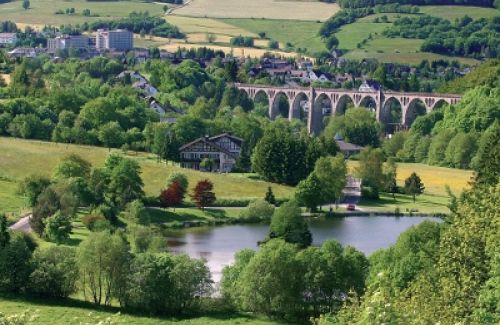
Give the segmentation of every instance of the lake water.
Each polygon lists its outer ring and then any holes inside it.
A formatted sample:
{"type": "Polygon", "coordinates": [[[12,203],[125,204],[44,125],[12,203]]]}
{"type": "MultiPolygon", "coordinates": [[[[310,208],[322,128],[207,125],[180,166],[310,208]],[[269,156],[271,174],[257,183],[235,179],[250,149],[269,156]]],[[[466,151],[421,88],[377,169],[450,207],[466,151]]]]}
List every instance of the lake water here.
{"type": "MultiPolygon", "coordinates": [[[[238,225],[227,225],[212,227],[190,228],[177,231],[170,231],[166,232],[170,252],[177,254],[185,253],[194,258],[205,258],[211,271],[215,282],[220,282],[221,272],[224,266],[233,263],[235,252],[248,248],[258,250],[257,242],[262,240],[266,237],[269,225],[265,224],[240,224],[238,225]]],[[[378,249],[387,247],[395,243],[399,235],[411,226],[427,220],[441,221],[437,218],[427,217],[387,217],[381,216],[365,217],[338,217],[309,219],[309,227],[313,237],[313,245],[319,245],[329,239],[336,239],[343,245],[350,245],[354,247],[368,255],[378,249]]]]}

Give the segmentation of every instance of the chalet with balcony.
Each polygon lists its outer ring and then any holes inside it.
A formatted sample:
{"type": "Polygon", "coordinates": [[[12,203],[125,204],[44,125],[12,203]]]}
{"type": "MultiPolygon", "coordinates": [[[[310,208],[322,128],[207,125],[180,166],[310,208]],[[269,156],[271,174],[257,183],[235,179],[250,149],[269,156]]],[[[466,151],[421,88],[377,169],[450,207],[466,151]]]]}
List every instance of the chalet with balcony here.
{"type": "Polygon", "coordinates": [[[231,172],[240,156],[243,140],[228,133],[224,133],[219,135],[211,137],[207,136],[199,138],[179,148],[181,167],[199,170],[203,170],[217,172],[231,172]],[[213,164],[211,168],[207,170],[200,166],[201,162],[205,159],[210,159],[213,164]]]}

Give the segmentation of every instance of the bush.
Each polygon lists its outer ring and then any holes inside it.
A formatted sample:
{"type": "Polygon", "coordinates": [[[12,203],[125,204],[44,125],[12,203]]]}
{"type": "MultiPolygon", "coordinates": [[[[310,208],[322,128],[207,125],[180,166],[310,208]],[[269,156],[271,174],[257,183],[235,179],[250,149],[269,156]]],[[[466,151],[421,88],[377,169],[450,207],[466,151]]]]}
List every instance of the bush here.
{"type": "Polygon", "coordinates": [[[121,215],[124,219],[132,221],[139,224],[149,224],[150,220],[150,217],[148,212],[141,200],[135,200],[128,204],[127,205],[125,211],[123,211],[121,215]]]}
{"type": "Polygon", "coordinates": [[[259,199],[250,203],[247,208],[240,212],[239,217],[243,220],[241,221],[252,222],[269,221],[274,213],[275,207],[271,204],[264,200],[259,199]]]}
{"type": "Polygon", "coordinates": [[[363,198],[372,199],[378,199],[379,197],[379,193],[377,189],[373,187],[369,186],[363,186],[361,190],[361,193],[363,198]]]}
{"type": "Polygon", "coordinates": [[[31,262],[32,252],[22,236],[14,236],[8,245],[0,249],[0,292],[12,292],[16,293],[21,291],[25,287],[28,282],[29,275],[31,274],[32,268],[31,262]]]}
{"type": "Polygon", "coordinates": [[[106,221],[106,218],[101,215],[95,214],[88,214],[90,215],[85,215],[85,216],[81,218],[81,222],[85,225],[86,228],[92,231],[94,230],[96,223],[103,221],[106,221]]]}
{"type": "Polygon", "coordinates": [[[76,288],[77,270],[75,262],[75,251],[73,248],[61,246],[51,246],[46,249],[40,249],[35,252],[33,259],[34,270],[31,274],[29,280],[29,291],[39,295],[49,297],[64,298],[75,292],[76,288]]]}
{"type": "Polygon", "coordinates": [[[50,217],[46,220],[46,223],[44,231],[44,237],[49,241],[59,244],[63,243],[64,241],[68,239],[70,234],[72,230],[71,219],[59,212],[54,215],[50,217]]]}

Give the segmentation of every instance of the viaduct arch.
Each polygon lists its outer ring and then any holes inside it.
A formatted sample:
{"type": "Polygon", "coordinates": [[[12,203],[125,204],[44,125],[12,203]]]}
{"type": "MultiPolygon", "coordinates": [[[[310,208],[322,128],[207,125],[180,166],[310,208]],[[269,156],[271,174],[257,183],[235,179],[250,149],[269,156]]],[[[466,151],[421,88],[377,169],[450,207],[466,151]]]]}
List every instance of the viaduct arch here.
{"type": "Polygon", "coordinates": [[[461,96],[453,94],[419,93],[383,91],[383,90],[364,91],[340,89],[331,89],[308,87],[281,87],[245,84],[235,84],[236,88],[247,93],[252,100],[260,93],[266,93],[269,103],[268,115],[272,120],[280,115],[277,105],[278,100],[280,96],[285,96],[288,101],[288,120],[301,119],[305,121],[311,134],[317,134],[322,130],[324,118],[328,116],[337,116],[345,114],[346,104],[350,102],[356,107],[364,106],[374,112],[377,120],[386,123],[390,123],[391,103],[399,103],[401,116],[399,123],[406,127],[410,126],[414,119],[419,115],[430,113],[442,102],[453,105],[461,101],[461,96]]]}

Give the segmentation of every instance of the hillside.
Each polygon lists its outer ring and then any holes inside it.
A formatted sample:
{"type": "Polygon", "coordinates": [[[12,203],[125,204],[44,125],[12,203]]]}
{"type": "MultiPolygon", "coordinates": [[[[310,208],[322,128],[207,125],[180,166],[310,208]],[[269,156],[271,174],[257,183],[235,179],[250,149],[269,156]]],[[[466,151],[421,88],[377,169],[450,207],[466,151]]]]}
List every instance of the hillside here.
{"type": "MultiPolygon", "coordinates": [[[[15,195],[16,183],[31,174],[38,174],[51,176],[53,168],[57,165],[60,159],[72,153],[78,154],[96,166],[102,166],[107,155],[111,152],[122,153],[118,150],[109,151],[104,148],[65,144],[60,144],[37,141],[29,141],[17,139],[0,137],[0,182],[0,210],[16,211],[24,205],[23,199],[15,195]]],[[[268,187],[272,186],[274,192],[277,197],[287,197],[291,195],[293,189],[289,187],[252,179],[245,174],[220,174],[199,172],[157,162],[156,157],[150,154],[135,153],[129,152],[127,156],[140,162],[146,195],[158,195],[168,175],[173,172],[183,172],[188,178],[191,188],[200,180],[207,178],[213,182],[216,196],[222,198],[254,198],[263,197],[268,187]]]]}
{"type": "Polygon", "coordinates": [[[438,90],[439,92],[448,93],[465,93],[466,91],[481,85],[488,85],[492,87],[498,87],[500,83],[500,60],[490,60],[475,68],[472,72],[463,77],[451,81],[438,90]]]}

